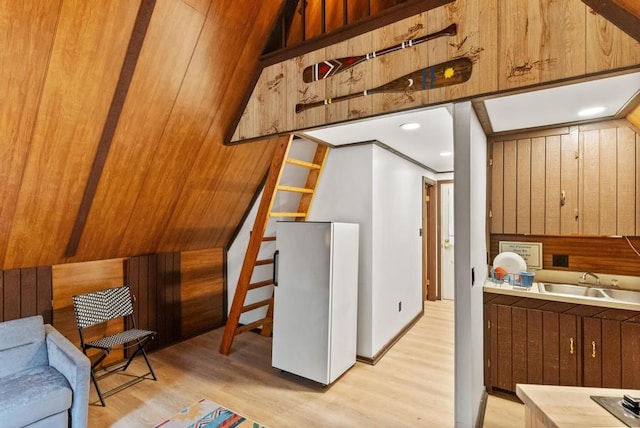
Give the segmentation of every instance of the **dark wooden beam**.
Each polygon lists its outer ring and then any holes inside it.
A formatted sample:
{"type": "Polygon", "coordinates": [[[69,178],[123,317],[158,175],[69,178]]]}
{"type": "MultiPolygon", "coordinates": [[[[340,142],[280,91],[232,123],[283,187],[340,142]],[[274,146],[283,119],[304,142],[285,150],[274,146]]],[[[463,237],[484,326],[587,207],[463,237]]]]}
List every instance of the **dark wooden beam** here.
{"type": "Polygon", "coordinates": [[[260,59],[262,67],[265,67],[291,59],[322,48],[328,47],[357,36],[432,9],[454,2],[456,0],[411,0],[387,9],[374,16],[362,19],[355,23],[341,27],[337,29],[291,47],[272,53],[264,55],[260,59]]]}
{"type": "Polygon", "coordinates": [[[611,0],[581,0],[596,13],[603,17],[640,43],[640,18],[632,14],[627,10],[611,0]]]}
{"type": "Polygon", "coordinates": [[[114,94],[101,136],[83,196],[67,246],[64,257],[70,257],[75,256],[102,173],[106,160],[128,92],[147,31],[155,5],[155,0],[142,0],[138,12],[114,94]]]}

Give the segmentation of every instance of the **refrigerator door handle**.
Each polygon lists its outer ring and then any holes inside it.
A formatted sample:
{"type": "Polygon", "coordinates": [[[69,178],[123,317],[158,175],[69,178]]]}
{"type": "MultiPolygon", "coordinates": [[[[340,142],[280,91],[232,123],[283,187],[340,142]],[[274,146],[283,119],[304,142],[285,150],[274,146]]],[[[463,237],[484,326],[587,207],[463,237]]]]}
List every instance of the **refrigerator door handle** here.
{"type": "Polygon", "coordinates": [[[279,254],[279,250],[277,250],[274,252],[273,261],[273,282],[274,286],[278,286],[277,275],[278,271],[277,270],[277,262],[279,254]]]}

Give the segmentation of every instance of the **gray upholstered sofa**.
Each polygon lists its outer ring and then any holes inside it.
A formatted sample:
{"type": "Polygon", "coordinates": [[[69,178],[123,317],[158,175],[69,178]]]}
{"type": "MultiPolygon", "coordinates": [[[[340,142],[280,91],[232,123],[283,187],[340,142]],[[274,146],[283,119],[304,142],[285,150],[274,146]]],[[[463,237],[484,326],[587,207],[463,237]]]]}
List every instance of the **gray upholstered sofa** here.
{"type": "Polygon", "coordinates": [[[0,323],[0,426],[5,427],[64,427],[83,428],[87,426],[90,373],[90,361],[82,352],[49,324],[44,325],[42,316],[35,316],[0,323]]]}

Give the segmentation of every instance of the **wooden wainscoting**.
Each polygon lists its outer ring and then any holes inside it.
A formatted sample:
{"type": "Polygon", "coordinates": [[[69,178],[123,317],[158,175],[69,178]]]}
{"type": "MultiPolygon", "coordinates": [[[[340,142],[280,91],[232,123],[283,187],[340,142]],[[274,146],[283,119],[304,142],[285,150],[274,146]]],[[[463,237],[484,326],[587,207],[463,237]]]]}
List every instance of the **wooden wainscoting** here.
{"type": "MultiPolygon", "coordinates": [[[[117,287],[124,284],[123,258],[106,260],[56,265],[52,267],[53,326],[78,347],[80,346],[79,334],[74,314],[72,296],[95,291],[102,289],[117,287]]],[[[91,340],[105,334],[112,334],[122,330],[123,326],[121,321],[113,321],[104,326],[94,328],[86,331],[86,339],[91,340]]],[[[114,351],[105,361],[105,365],[121,360],[123,355],[122,351],[114,351]]]]}
{"type": "Polygon", "coordinates": [[[226,312],[225,304],[224,269],[225,262],[223,248],[200,250],[181,253],[181,295],[182,313],[181,326],[183,339],[194,336],[224,325],[226,312]]]}
{"type": "MultiPolygon", "coordinates": [[[[73,296],[103,289],[117,287],[128,284],[135,298],[134,309],[139,328],[155,330],[159,333],[149,349],[158,349],[223,325],[225,312],[224,303],[224,252],[222,248],[217,248],[183,253],[164,253],[122,258],[0,271],[0,321],[8,320],[40,314],[75,345],[79,347],[79,335],[73,309],[73,296]]],[[[123,329],[122,321],[118,320],[88,331],[86,339],[90,340],[104,334],[112,334],[123,329]]],[[[120,361],[124,353],[114,351],[105,361],[105,365],[120,361]]]]}
{"type": "MultiPolygon", "coordinates": [[[[576,236],[553,236],[531,235],[491,234],[489,264],[498,253],[499,241],[541,242],[543,246],[543,268],[568,271],[591,271],[601,273],[636,276],[640,276],[640,258],[633,251],[624,237],[576,236]],[[553,254],[569,255],[569,267],[553,266],[553,254]]],[[[627,237],[636,249],[640,250],[640,237],[627,237]]]]}
{"type": "Polygon", "coordinates": [[[42,315],[46,324],[52,322],[52,278],[51,267],[43,266],[29,268],[15,269],[0,271],[0,321],[5,321],[37,315],[42,315]]]}
{"type": "Polygon", "coordinates": [[[129,285],[134,299],[134,310],[139,328],[157,331],[156,340],[148,345],[150,350],[164,347],[180,340],[181,336],[180,322],[181,318],[180,288],[180,253],[166,253],[140,256],[130,258],[125,261],[125,283],[129,285]]]}

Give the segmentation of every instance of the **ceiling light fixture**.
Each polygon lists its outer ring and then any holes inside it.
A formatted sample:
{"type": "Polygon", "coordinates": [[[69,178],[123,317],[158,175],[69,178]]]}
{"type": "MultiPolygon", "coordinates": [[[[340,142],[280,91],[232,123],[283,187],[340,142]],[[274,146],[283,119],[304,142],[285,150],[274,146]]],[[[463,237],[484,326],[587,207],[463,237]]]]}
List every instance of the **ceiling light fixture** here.
{"type": "Polygon", "coordinates": [[[605,111],[606,109],[607,108],[600,106],[596,106],[598,107],[592,107],[583,109],[578,112],[578,115],[582,117],[591,116],[593,116],[601,113],[605,111]]]}
{"type": "Polygon", "coordinates": [[[401,129],[406,130],[414,130],[420,128],[420,124],[415,122],[408,122],[410,123],[405,123],[401,125],[400,126],[401,129]]]}
{"type": "Polygon", "coordinates": [[[440,156],[444,157],[451,156],[454,154],[451,152],[442,152],[441,151],[440,156]]]}

